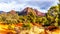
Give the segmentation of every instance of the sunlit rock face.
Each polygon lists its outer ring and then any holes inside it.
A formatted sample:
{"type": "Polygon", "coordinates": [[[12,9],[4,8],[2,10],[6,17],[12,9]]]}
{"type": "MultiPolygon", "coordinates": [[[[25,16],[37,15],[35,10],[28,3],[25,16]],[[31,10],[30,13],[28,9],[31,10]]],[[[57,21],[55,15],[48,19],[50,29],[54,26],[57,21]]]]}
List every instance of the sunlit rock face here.
{"type": "Polygon", "coordinates": [[[20,15],[29,15],[27,14],[32,13],[37,16],[45,16],[45,13],[43,13],[37,10],[38,9],[29,8],[31,7],[27,7],[18,14],[20,15]]]}
{"type": "Polygon", "coordinates": [[[45,31],[49,34],[60,34],[60,29],[57,29],[53,31],[47,31],[49,30],[45,31]]]}
{"type": "Polygon", "coordinates": [[[12,14],[16,14],[16,11],[14,10],[12,10],[8,13],[12,14]]]}
{"type": "MultiPolygon", "coordinates": [[[[14,33],[21,34],[60,34],[60,29],[51,30],[51,31],[44,29],[46,28],[36,26],[32,26],[34,27],[30,27],[32,28],[30,29],[23,30],[18,28],[20,27],[16,27],[16,30],[14,30],[14,33]]],[[[4,34],[8,33],[10,34],[11,33],[13,32],[10,30],[4,30],[7,29],[8,26],[6,25],[0,25],[0,34],[4,34]],[[1,29],[4,28],[5,28],[6,29],[1,29]],[[4,27],[4,26],[5,26],[6,27],[4,27]],[[10,33],[9,33],[9,32],[10,32],[10,33]]]]}
{"type": "Polygon", "coordinates": [[[36,15],[39,16],[45,16],[45,13],[43,13],[35,9],[36,15]]]}
{"type": "Polygon", "coordinates": [[[27,7],[21,11],[20,14],[21,15],[27,15],[31,12],[35,14],[36,14],[33,8],[27,7]]]}
{"type": "Polygon", "coordinates": [[[18,34],[45,34],[44,29],[40,29],[39,27],[35,26],[33,27],[29,30],[20,30],[22,31],[18,34]]]}
{"type": "Polygon", "coordinates": [[[53,31],[45,30],[46,29],[42,27],[41,29],[41,27],[33,26],[32,28],[28,30],[29,29],[25,30],[20,30],[19,34],[60,34],[60,29],[52,30],[53,31]]]}

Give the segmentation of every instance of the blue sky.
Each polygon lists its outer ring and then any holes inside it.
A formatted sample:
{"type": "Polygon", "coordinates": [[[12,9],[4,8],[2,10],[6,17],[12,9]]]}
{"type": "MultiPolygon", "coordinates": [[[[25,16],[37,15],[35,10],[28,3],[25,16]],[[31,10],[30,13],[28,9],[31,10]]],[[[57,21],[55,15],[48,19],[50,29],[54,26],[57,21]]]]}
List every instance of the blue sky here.
{"type": "Polygon", "coordinates": [[[46,13],[44,12],[48,12],[47,11],[51,6],[56,5],[57,5],[58,1],[59,0],[0,0],[0,11],[4,11],[9,12],[7,11],[13,10],[20,11],[27,7],[31,7],[36,9],[40,11],[46,13]]]}

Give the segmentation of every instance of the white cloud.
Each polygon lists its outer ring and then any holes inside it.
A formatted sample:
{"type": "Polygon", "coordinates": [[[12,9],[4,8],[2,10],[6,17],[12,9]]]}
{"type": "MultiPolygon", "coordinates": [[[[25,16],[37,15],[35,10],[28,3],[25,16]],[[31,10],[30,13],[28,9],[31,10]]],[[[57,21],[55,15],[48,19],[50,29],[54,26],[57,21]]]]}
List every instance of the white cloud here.
{"type": "Polygon", "coordinates": [[[15,10],[20,11],[20,7],[21,8],[26,4],[23,4],[19,5],[21,4],[15,4],[15,2],[13,2],[8,4],[6,3],[0,3],[0,10],[6,11],[6,12],[11,10],[15,10]]]}
{"type": "Polygon", "coordinates": [[[26,7],[30,7],[35,8],[42,11],[47,12],[47,10],[50,6],[55,5],[56,5],[58,1],[56,0],[0,0],[0,11],[7,11],[5,12],[12,10],[20,11],[21,10],[25,8],[26,7]],[[44,9],[43,10],[43,8],[44,8],[44,9]]]}

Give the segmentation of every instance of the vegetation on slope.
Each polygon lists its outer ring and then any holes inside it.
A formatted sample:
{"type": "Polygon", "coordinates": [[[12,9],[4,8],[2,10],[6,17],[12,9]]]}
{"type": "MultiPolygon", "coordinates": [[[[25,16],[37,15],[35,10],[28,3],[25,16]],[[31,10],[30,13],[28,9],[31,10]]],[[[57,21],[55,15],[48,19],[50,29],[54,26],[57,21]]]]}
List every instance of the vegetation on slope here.
{"type": "MultiPolygon", "coordinates": [[[[31,28],[31,23],[32,25],[36,25],[38,26],[40,25],[46,27],[46,26],[56,26],[56,27],[59,27],[60,26],[60,14],[59,14],[59,7],[58,6],[53,6],[48,10],[48,12],[45,14],[45,16],[37,16],[36,13],[35,14],[33,9],[29,9],[29,12],[26,15],[18,15],[19,14],[14,11],[14,10],[11,11],[7,13],[5,13],[4,12],[0,14],[0,23],[1,25],[7,25],[8,26],[2,27],[4,29],[4,28],[6,29],[7,28],[8,30],[14,30],[14,28],[17,26],[19,28],[21,25],[24,29],[25,27],[29,29],[31,28]],[[5,27],[7,27],[5,28],[5,27]],[[21,24],[22,23],[22,24],[21,24]],[[18,25],[18,26],[17,25],[18,25]]],[[[19,29],[16,29],[19,30],[19,29]]]]}

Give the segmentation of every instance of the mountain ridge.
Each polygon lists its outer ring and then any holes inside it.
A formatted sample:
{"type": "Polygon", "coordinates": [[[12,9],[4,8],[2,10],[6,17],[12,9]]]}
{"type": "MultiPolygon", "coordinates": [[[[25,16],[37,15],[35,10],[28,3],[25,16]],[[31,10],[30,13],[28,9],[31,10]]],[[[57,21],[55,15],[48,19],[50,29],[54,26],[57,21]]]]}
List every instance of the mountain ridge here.
{"type": "Polygon", "coordinates": [[[27,7],[21,11],[20,14],[20,15],[23,14],[21,15],[26,15],[30,13],[31,12],[38,16],[45,16],[45,13],[43,13],[37,10],[38,9],[29,8],[31,7],[27,7]]]}
{"type": "MultiPolygon", "coordinates": [[[[30,13],[31,12],[35,14],[33,15],[41,16],[45,16],[45,13],[41,13],[43,12],[36,10],[38,9],[34,9],[30,7],[28,7],[24,8],[22,11],[18,11],[12,10],[6,13],[13,13],[11,14],[16,13],[18,13],[18,15],[26,15],[30,13]]],[[[0,11],[0,13],[4,12],[5,11],[0,11]]]]}

